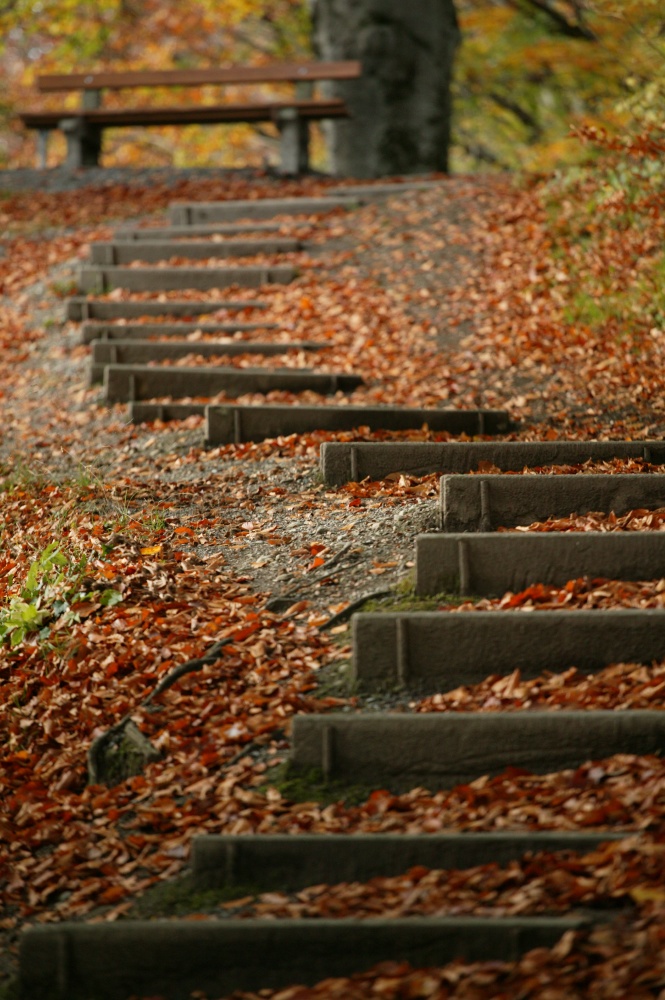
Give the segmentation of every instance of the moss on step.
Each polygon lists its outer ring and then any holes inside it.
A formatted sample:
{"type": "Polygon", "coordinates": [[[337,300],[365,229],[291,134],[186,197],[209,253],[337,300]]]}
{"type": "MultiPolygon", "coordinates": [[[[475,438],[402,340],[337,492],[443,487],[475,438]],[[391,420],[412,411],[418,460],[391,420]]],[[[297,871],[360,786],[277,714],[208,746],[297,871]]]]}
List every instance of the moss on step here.
{"type": "Polygon", "coordinates": [[[194,881],[193,876],[187,875],[175,879],[157,883],[136,899],[127,915],[128,919],[147,919],[177,917],[195,913],[203,913],[212,912],[222,904],[251,895],[256,895],[265,890],[257,885],[233,885],[220,888],[204,889],[194,881]]]}
{"type": "Polygon", "coordinates": [[[284,799],[295,802],[315,802],[321,805],[340,803],[346,806],[358,805],[366,801],[373,789],[370,785],[352,784],[336,780],[327,780],[319,769],[295,770],[288,761],[272,769],[270,784],[261,787],[264,792],[268,787],[273,788],[280,792],[284,799]]]}

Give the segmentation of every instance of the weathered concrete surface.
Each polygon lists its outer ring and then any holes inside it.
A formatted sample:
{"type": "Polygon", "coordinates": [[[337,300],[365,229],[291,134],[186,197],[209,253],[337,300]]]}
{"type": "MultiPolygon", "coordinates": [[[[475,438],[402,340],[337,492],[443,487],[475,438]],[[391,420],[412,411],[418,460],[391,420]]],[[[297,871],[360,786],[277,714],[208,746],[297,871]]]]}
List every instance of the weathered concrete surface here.
{"type": "Polygon", "coordinates": [[[327,95],[344,98],[350,111],[349,121],[324,123],[330,152],[330,167],[334,173],[360,178],[447,170],[451,105],[450,86],[453,58],[459,36],[453,0],[411,0],[406,4],[395,0],[313,0],[314,42],[317,53],[323,59],[361,59],[363,68],[361,80],[325,82],[321,90],[327,95]]]}
{"type": "Polygon", "coordinates": [[[519,711],[502,713],[362,714],[318,714],[296,715],[293,720],[290,765],[294,771],[323,771],[324,777],[398,791],[423,786],[432,790],[464,785],[482,776],[499,774],[508,767],[523,768],[538,774],[579,767],[584,761],[602,759],[617,753],[638,754],[660,754],[665,746],[665,711],[596,711],[519,711]]]}
{"type": "Polygon", "coordinates": [[[279,231],[281,227],[280,223],[258,222],[249,222],[242,224],[224,224],[202,225],[198,226],[190,225],[137,228],[120,228],[115,231],[115,238],[119,240],[137,240],[172,239],[196,237],[206,238],[217,235],[228,236],[240,236],[246,233],[259,232],[273,233],[279,231]]]}
{"type": "Polygon", "coordinates": [[[123,402],[167,396],[175,397],[212,396],[223,391],[236,396],[248,392],[269,392],[273,390],[302,391],[307,389],[325,394],[352,390],[362,383],[361,377],[345,374],[329,374],[307,369],[232,368],[219,366],[204,367],[132,365],[107,365],[104,369],[105,396],[109,403],[123,402]]]}
{"type": "Polygon", "coordinates": [[[448,475],[442,477],[440,490],[441,524],[443,530],[451,532],[470,532],[495,530],[499,527],[513,527],[545,520],[549,517],[566,517],[572,513],[580,515],[595,511],[622,515],[636,508],[652,509],[665,506],[665,475],[651,474],[633,474],[591,475],[583,474],[550,476],[448,475]]]}
{"type": "MultiPolygon", "coordinates": [[[[96,340],[127,340],[131,339],[146,340],[153,338],[170,337],[185,339],[189,333],[198,332],[208,335],[229,334],[259,330],[274,329],[279,325],[275,323],[202,323],[198,322],[130,323],[111,323],[90,321],[82,323],[81,338],[83,343],[90,343],[96,340]]],[[[317,343],[318,348],[326,345],[317,343]]]]}
{"type": "Polygon", "coordinates": [[[137,260],[151,263],[178,257],[185,259],[201,259],[252,256],[258,254],[276,254],[294,252],[304,249],[300,240],[283,238],[244,240],[205,241],[197,240],[159,240],[155,238],[151,241],[145,240],[138,241],[134,240],[94,243],[90,245],[90,262],[99,265],[125,265],[137,260]]]}
{"type": "Polygon", "coordinates": [[[126,1000],[131,996],[157,995],[165,1000],[189,1000],[194,989],[214,998],[238,990],[286,987],[296,983],[312,984],[329,976],[344,976],[386,960],[409,960],[415,967],[443,965],[454,958],[515,960],[531,948],[552,946],[566,931],[580,929],[590,924],[585,918],[414,918],[403,919],[327,920],[120,921],[116,923],[37,925],[23,933],[20,940],[20,988],[22,1000],[126,1000]]]}
{"type": "Polygon", "coordinates": [[[659,465],[665,463],[665,441],[573,441],[519,442],[371,443],[349,443],[327,442],[322,445],[320,463],[325,482],[332,485],[341,485],[349,481],[358,481],[368,476],[375,481],[393,472],[417,475],[439,472],[443,474],[465,473],[478,469],[479,462],[489,462],[503,470],[520,471],[524,468],[548,465],[583,463],[588,460],[607,460],[615,457],[630,458],[644,458],[659,465]]]}
{"type": "Polygon", "coordinates": [[[266,284],[278,283],[289,283],[295,276],[295,268],[277,265],[268,267],[263,266],[231,267],[150,267],[106,266],[84,267],[80,270],[79,287],[82,292],[100,294],[119,288],[135,291],[175,291],[184,289],[205,290],[235,286],[256,288],[266,284]]]}
{"type": "Polygon", "coordinates": [[[228,221],[244,219],[264,219],[285,216],[320,215],[341,209],[350,210],[358,207],[360,199],[352,197],[328,197],[308,198],[297,198],[241,200],[213,202],[172,202],[169,211],[170,224],[177,226],[204,225],[220,221],[228,221]]]}
{"type": "MultiPolygon", "coordinates": [[[[213,300],[203,301],[185,300],[181,301],[171,300],[118,301],[102,300],[86,297],[73,297],[67,300],[66,311],[66,318],[71,321],[94,320],[112,321],[118,319],[130,319],[145,316],[176,316],[189,317],[217,312],[221,310],[240,311],[247,309],[267,309],[267,303],[260,300],[213,300]]],[[[234,325],[232,329],[243,329],[242,325],[238,326],[234,325]]]]}
{"type": "Polygon", "coordinates": [[[458,434],[476,434],[482,427],[482,433],[504,433],[511,425],[506,411],[474,411],[352,406],[303,406],[269,405],[259,407],[239,406],[211,406],[207,409],[207,443],[211,445],[244,441],[258,441],[273,437],[316,430],[342,430],[365,426],[371,429],[401,430],[422,427],[425,423],[433,431],[447,431],[458,434]]]}
{"type": "Polygon", "coordinates": [[[194,882],[202,888],[219,888],[227,886],[256,886],[266,890],[291,891],[318,884],[369,880],[376,877],[396,876],[417,865],[433,869],[462,869],[490,863],[503,865],[529,852],[574,850],[584,854],[606,840],[620,839],[621,834],[593,833],[503,831],[496,833],[406,834],[308,835],[215,835],[194,837],[190,860],[194,882]]]}
{"type": "Polygon", "coordinates": [[[425,534],[416,537],[416,591],[421,597],[440,593],[485,596],[499,596],[509,591],[516,593],[535,583],[560,585],[583,576],[628,580],[660,579],[665,577],[665,532],[604,532],[536,533],[425,534]]]}
{"type": "Polygon", "coordinates": [[[405,685],[416,690],[444,691],[481,682],[490,674],[506,675],[519,668],[523,677],[532,679],[546,671],[561,671],[575,665],[582,671],[594,672],[612,663],[635,660],[644,664],[665,657],[665,610],[618,610],[562,611],[499,611],[477,612],[361,613],[353,616],[353,679],[366,691],[405,685]]]}
{"type": "Polygon", "coordinates": [[[128,420],[133,423],[146,423],[158,420],[165,422],[183,419],[193,416],[203,416],[206,408],[206,403],[140,403],[136,402],[129,405],[128,420]]]}
{"type": "Polygon", "coordinates": [[[437,190],[445,191],[445,181],[439,180],[417,180],[412,179],[401,182],[395,182],[379,184],[365,184],[334,187],[326,190],[325,195],[334,197],[345,196],[359,197],[364,200],[381,199],[420,191],[437,190]]]}
{"type": "Polygon", "coordinates": [[[112,340],[92,342],[91,382],[103,381],[104,367],[109,364],[137,365],[146,364],[151,361],[161,361],[180,358],[193,354],[209,357],[228,355],[259,354],[270,356],[285,354],[292,350],[305,351],[315,349],[320,345],[311,346],[306,343],[263,343],[247,341],[169,341],[112,340]]]}

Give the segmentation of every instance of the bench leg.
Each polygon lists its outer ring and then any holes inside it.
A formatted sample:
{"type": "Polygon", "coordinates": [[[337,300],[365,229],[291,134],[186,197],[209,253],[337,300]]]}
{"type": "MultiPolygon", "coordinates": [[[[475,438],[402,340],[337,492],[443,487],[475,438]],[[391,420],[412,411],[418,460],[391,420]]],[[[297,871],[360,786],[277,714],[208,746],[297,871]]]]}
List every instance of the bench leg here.
{"type": "Polygon", "coordinates": [[[280,111],[277,117],[277,123],[280,133],[280,171],[286,175],[298,175],[307,171],[309,167],[309,125],[298,113],[296,109],[287,108],[280,111]]]}
{"type": "Polygon", "coordinates": [[[50,133],[50,129],[37,129],[37,165],[38,169],[47,169],[48,149],[48,144],[50,133]]]}
{"type": "Polygon", "coordinates": [[[59,126],[65,135],[67,144],[66,168],[73,171],[85,167],[98,166],[101,149],[102,130],[98,127],[90,125],[78,118],[67,118],[60,121],[59,126]]]}

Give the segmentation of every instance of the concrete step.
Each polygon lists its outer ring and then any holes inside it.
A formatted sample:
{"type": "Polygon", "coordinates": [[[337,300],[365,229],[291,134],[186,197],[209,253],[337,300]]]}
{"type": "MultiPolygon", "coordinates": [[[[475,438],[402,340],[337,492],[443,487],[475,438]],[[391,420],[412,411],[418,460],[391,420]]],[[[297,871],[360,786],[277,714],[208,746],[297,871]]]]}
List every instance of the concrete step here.
{"type": "Polygon", "coordinates": [[[524,678],[534,678],[546,671],[557,672],[573,666],[584,672],[593,672],[620,661],[646,663],[665,658],[665,611],[657,609],[639,610],[620,610],[442,612],[384,613],[359,613],[352,617],[353,649],[352,680],[364,690],[389,690],[401,685],[418,692],[449,691],[459,686],[478,684],[492,674],[508,675],[518,667],[524,678]]]}
{"type": "Polygon", "coordinates": [[[161,361],[180,358],[193,354],[210,357],[228,355],[259,354],[270,356],[285,354],[290,351],[314,351],[325,345],[306,342],[280,343],[270,342],[266,343],[247,341],[150,341],[113,340],[92,342],[91,382],[103,381],[104,367],[109,364],[136,365],[146,364],[151,361],[161,361]]]}
{"type": "Polygon", "coordinates": [[[152,422],[156,420],[167,422],[184,419],[193,416],[204,416],[206,403],[140,403],[129,403],[128,421],[136,424],[152,422]]]}
{"type": "Polygon", "coordinates": [[[221,392],[236,396],[249,392],[266,393],[275,390],[298,392],[309,390],[324,394],[351,391],[363,383],[361,377],[348,374],[334,374],[304,369],[234,368],[218,366],[203,367],[132,365],[106,365],[104,381],[106,399],[109,403],[124,402],[168,396],[175,398],[198,396],[209,397],[221,392]]]}
{"type": "Polygon", "coordinates": [[[259,330],[274,329],[279,325],[275,323],[207,323],[193,322],[117,324],[92,321],[83,323],[81,332],[82,342],[87,343],[97,340],[128,340],[133,339],[143,341],[159,337],[170,337],[186,339],[187,335],[198,331],[207,335],[229,334],[259,330]]]}
{"type": "Polygon", "coordinates": [[[90,247],[90,262],[99,265],[125,265],[137,260],[151,263],[178,257],[192,259],[225,258],[239,256],[251,256],[262,253],[273,254],[296,252],[302,249],[302,243],[297,239],[273,238],[260,240],[188,241],[163,240],[121,241],[98,243],[92,243],[90,247]]]}
{"type": "Polygon", "coordinates": [[[318,772],[328,779],[399,792],[418,787],[438,790],[472,782],[483,775],[498,775],[508,767],[521,768],[533,773],[547,773],[578,767],[589,760],[599,760],[620,753],[640,755],[661,753],[665,744],[665,711],[630,710],[621,712],[600,710],[596,711],[521,711],[497,713],[386,713],[356,714],[343,713],[296,715],[292,723],[292,746],[289,766],[293,774],[318,772]]]}
{"type": "MultiPolygon", "coordinates": [[[[166,300],[122,301],[102,300],[86,297],[73,297],[67,300],[66,311],[66,318],[71,321],[95,320],[110,321],[121,319],[133,319],[145,316],[174,316],[193,317],[216,312],[220,310],[239,311],[247,309],[267,309],[267,303],[260,300],[166,300]]],[[[242,326],[232,325],[231,330],[242,329],[242,326]]]]}
{"type": "Polygon", "coordinates": [[[245,219],[267,219],[282,216],[302,216],[319,215],[342,209],[350,210],[358,207],[360,202],[358,197],[339,196],[333,197],[303,197],[268,199],[233,200],[213,202],[172,202],[169,209],[169,221],[173,226],[205,225],[220,221],[229,221],[245,219]]]}
{"type": "Polygon", "coordinates": [[[132,291],[162,291],[190,289],[205,290],[235,286],[256,288],[268,284],[285,284],[292,281],[296,273],[294,268],[286,266],[210,267],[146,267],[97,266],[80,268],[79,289],[85,293],[101,294],[120,288],[132,291]]]}
{"type": "Polygon", "coordinates": [[[657,464],[665,464],[665,441],[559,441],[537,442],[351,443],[326,442],[322,445],[320,463],[325,482],[332,485],[341,485],[349,481],[359,481],[367,477],[373,480],[379,480],[392,473],[420,475],[436,472],[444,474],[469,472],[478,469],[479,462],[488,462],[503,470],[520,471],[526,467],[582,463],[588,460],[608,460],[616,457],[644,459],[657,464]]]}
{"type": "Polygon", "coordinates": [[[326,197],[355,197],[364,200],[382,199],[401,194],[440,189],[444,193],[446,182],[441,180],[426,180],[424,181],[406,181],[402,183],[370,184],[334,187],[327,189],[325,193],[326,197]]]}
{"type": "Polygon", "coordinates": [[[589,917],[556,917],[450,918],[266,920],[163,920],[33,925],[20,936],[19,996],[35,1000],[126,1000],[131,996],[158,996],[166,1000],[189,1000],[195,990],[214,998],[239,990],[288,987],[295,983],[312,984],[330,976],[346,976],[385,960],[406,960],[416,967],[440,966],[462,955],[469,961],[497,959],[511,962],[535,947],[551,947],[565,933],[590,926],[589,917]]]}
{"type": "Polygon", "coordinates": [[[421,427],[425,424],[433,431],[447,431],[458,434],[476,434],[481,426],[484,433],[503,433],[510,429],[511,423],[506,411],[474,411],[354,406],[301,406],[269,405],[257,407],[210,405],[207,411],[207,443],[211,445],[244,441],[260,441],[266,438],[318,430],[349,430],[365,425],[372,429],[400,430],[421,427]]]}
{"type": "Polygon", "coordinates": [[[421,596],[432,596],[441,593],[482,596],[500,596],[509,591],[516,593],[535,583],[561,586],[570,580],[585,576],[627,580],[661,579],[665,577],[665,532],[584,532],[552,533],[526,533],[426,534],[416,537],[416,593],[421,596]]]}
{"type": "Polygon", "coordinates": [[[440,492],[440,524],[446,532],[471,532],[495,530],[500,527],[513,527],[546,520],[550,517],[566,517],[572,513],[581,515],[594,511],[622,515],[633,509],[654,509],[665,505],[665,476],[654,474],[598,474],[544,476],[462,475],[442,476],[440,492]]]}
{"type": "Polygon", "coordinates": [[[503,865],[528,853],[570,851],[586,853],[605,841],[621,839],[622,834],[594,833],[501,831],[496,833],[400,834],[357,834],[352,836],[331,834],[265,835],[208,835],[193,838],[190,860],[193,882],[201,889],[255,886],[263,891],[294,891],[313,885],[357,881],[365,882],[377,877],[397,876],[415,866],[437,869],[456,870],[492,863],[503,865]]]}
{"type": "Polygon", "coordinates": [[[177,239],[194,237],[209,238],[217,235],[233,237],[255,232],[266,233],[278,233],[282,227],[279,223],[259,222],[249,222],[241,224],[226,224],[170,226],[161,226],[149,228],[143,228],[125,227],[117,229],[114,234],[115,239],[122,241],[132,240],[177,239]]]}

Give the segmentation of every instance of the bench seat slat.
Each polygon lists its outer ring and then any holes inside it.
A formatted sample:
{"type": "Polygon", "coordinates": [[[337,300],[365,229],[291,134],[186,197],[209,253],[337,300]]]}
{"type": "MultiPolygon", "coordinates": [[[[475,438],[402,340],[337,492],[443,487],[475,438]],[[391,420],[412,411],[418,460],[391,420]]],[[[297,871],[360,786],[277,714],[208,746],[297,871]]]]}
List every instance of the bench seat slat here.
{"type": "Polygon", "coordinates": [[[318,101],[258,102],[254,104],[233,104],[189,107],[181,106],[111,109],[43,111],[22,113],[20,117],[27,128],[55,128],[60,121],[69,117],[78,119],[89,124],[107,127],[120,126],[145,126],[176,125],[235,122],[262,122],[275,120],[281,110],[295,108],[303,119],[312,120],[334,117],[348,117],[348,112],[343,101],[336,99],[318,101]]]}
{"type": "Polygon", "coordinates": [[[254,67],[234,66],[184,70],[106,72],[40,75],[37,79],[37,87],[42,92],[96,89],[120,89],[133,87],[182,86],[200,86],[208,84],[226,84],[267,83],[357,79],[361,74],[361,64],[358,60],[278,63],[254,67]]]}

